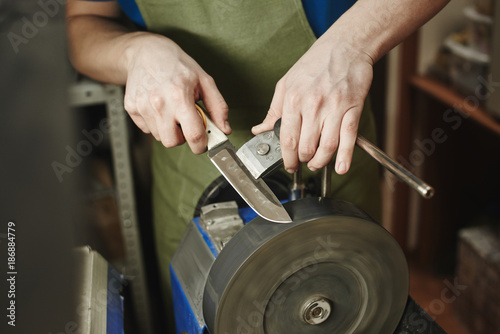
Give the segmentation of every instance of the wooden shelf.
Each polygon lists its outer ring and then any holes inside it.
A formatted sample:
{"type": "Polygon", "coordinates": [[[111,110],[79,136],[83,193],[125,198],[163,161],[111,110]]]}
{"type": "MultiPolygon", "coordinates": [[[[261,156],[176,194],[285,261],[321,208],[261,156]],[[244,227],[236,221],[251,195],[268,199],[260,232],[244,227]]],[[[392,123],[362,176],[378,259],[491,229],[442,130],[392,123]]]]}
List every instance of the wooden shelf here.
{"type": "Polygon", "coordinates": [[[428,77],[422,76],[414,76],[409,79],[411,84],[418,89],[429,94],[444,103],[454,108],[457,108],[470,116],[470,118],[496,134],[500,136],[500,123],[491,116],[487,111],[482,108],[473,106],[467,102],[465,97],[459,94],[446,85],[428,77]]]}

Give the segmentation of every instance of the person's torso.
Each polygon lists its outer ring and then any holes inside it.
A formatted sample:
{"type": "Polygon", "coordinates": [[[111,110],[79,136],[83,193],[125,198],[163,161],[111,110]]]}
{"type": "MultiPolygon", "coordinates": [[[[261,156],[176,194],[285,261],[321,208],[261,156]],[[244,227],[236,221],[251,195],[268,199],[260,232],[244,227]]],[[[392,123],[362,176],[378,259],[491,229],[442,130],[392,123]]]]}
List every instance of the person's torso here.
{"type": "Polygon", "coordinates": [[[236,127],[256,124],[262,120],[271,102],[276,83],[310,47],[316,39],[316,35],[312,28],[310,17],[319,18],[323,13],[322,22],[332,17],[332,10],[321,12],[317,6],[323,1],[323,9],[333,6],[333,1],[329,1],[275,0],[255,0],[251,1],[235,0],[202,1],[198,0],[135,0],[148,31],[162,34],[173,40],[205,70],[214,80],[230,108],[230,123],[236,127]],[[309,18],[305,11],[308,7],[309,18]],[[316,7],[311,6],[313,2],[316,7]]]}

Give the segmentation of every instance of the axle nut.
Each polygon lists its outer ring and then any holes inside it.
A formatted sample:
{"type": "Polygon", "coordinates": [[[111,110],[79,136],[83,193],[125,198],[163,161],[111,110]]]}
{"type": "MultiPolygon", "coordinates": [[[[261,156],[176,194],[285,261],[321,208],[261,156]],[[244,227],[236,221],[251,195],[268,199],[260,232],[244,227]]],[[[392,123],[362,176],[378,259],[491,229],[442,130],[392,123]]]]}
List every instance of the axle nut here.
{"type": "Polygon", "coordinates": [[[303,318],[305,322],[311,325],[317,325],[322,323],[326,321],[329,317],[331,313],[331,305],[329,300],[323,297],[314,297],[314,298],[305,303],[303,310],[303,318]]]}

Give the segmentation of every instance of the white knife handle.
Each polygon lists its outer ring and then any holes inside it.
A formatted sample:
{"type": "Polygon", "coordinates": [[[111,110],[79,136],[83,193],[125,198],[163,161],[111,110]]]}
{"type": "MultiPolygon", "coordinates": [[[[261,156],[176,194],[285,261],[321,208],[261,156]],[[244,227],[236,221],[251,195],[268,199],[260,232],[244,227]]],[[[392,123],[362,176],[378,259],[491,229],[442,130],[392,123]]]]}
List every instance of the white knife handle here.
{"type": "Polygon", "coordinates": [[[226,135],[213,123],[207,115],[205,110],[196,103],[195,106],[203,120],[207,135],[208,141],[207,146],[208,150],[212,149],[227,141],[228,139],[226,135]]]}

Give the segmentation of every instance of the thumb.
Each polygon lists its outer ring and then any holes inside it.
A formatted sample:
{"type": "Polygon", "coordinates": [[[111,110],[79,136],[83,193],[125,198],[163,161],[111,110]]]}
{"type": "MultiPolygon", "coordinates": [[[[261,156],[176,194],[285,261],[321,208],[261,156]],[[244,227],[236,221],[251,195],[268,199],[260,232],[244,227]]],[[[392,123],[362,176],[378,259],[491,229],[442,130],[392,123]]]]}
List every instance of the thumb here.
{"type": "Polygon", "coordinates": [[[281,118],[281,113],[276,112],[272,109],[270,109],[263,122],[257,125],[252,128],[252,132],[255,136],[256,135],[262,132],[272,130],[276,121],[281,118]]]}
{"type": "Polygon", "coordinates": [[[252,128],[252,134],[256,135],[262,132],[272,130],[276,121],[281,118],[282,114],[283,106],[283,95],[280,91],[276,91],[274,95],[268,112],[263,122],[257,125],[252,128]]]}

